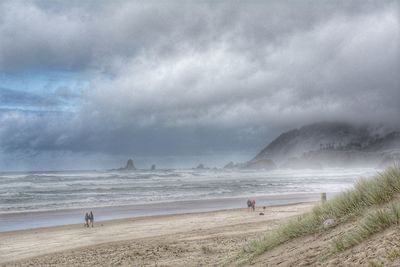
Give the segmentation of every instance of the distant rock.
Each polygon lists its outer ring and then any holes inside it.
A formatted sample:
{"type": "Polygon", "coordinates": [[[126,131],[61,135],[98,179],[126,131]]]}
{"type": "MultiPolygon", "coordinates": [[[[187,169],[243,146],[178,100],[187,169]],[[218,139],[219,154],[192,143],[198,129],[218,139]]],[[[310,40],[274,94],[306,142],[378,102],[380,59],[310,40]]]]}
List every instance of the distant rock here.
{"type": "Polygon", "coordinates": [[[205,164],[199,164],[195,169],[201,170],[206,169],[204,165],[205,164]]]}
{"type": "Polygon", "coordinates": [[[234,163],[235,162],[230,161],[229,163],[224,166],[224,169],[233,169],[237,167],[234,163]]]}
{"type": "Polygon", "coordinates": [[[156,170],[156,165],[154,163],[151,167],[151,170],[156,170]]]}
{"type": "Polygon", "coordinates": [[[134,170],[136,169],[134,165],[134,163],[132,159],[129,159],[126,164],[125,169],[130,170],[134,170]]]}
{"type": "Polygon", "coordinates": [[[120,171],[129,171],[136,170],[136,168],[132,159],[129,159],[127,162],[125,167],[117,169],[120,171]]]}

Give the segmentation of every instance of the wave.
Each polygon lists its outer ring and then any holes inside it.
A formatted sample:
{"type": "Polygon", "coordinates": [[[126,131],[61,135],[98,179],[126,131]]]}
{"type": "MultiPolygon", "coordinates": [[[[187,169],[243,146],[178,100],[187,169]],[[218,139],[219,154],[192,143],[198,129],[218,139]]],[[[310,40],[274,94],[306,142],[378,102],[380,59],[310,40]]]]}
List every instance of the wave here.
{"type": "Polygon", "coordinates": [[[180,170],[138,171],[130,173],[106,172],[51,172],[0,174],[0,213],[13,211],[58,209],[76,207],[120,205],[181,200],[192,200],[218,198],[240,197],[274,194],[281,194],[305,192],[336,192],[350,187],[358,177],[362,176],[366,177],[375,174],[376,170],[366,169],[353,169],[355,170],[314,171],[274,171],[270,172],[248,171],[212,171],[180,170]]]}

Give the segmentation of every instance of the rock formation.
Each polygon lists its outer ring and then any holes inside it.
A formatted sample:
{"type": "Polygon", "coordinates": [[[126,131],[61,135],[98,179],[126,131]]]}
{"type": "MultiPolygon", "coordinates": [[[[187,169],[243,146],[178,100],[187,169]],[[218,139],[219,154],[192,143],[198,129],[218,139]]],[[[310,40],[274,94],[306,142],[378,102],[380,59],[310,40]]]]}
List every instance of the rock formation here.
{"type": "Polygon", "coordinates": [[[136,170],[136,168],[132,159],[129,159],[126,164],[126,166],[119,169],[117,170],[122,171],[129,171],[136,170]]]}
{"type": "Polygon", "coordinates": [[[201,170],[205,169],[204,164],[200,164],[195,168],[201,170]]]}
{"type": "Polygon", "coordinates": [[[224,166],[224,169],[233,169],[237,167],[234,162],[230,161],[229,163],[224,166]]]}

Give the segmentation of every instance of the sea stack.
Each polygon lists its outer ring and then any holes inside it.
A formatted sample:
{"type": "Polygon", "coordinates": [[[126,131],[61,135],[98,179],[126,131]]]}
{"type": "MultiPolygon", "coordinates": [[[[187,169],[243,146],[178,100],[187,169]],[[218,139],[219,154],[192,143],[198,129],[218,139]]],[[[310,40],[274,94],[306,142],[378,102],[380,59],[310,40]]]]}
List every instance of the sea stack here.
{"type": "Polygon", "coordinates": [[[201,170],[205,169],[205,168],[204,164],[200,164],[195,168],[201,170]]]}
{"type": "Polygon", "coordinates": [[[156,165],[154,163],[151,167],[151,170],[156,170],[156,165]]]}
{"type": "Polygon", "coordinates": [[[135,167],[132,159],[129,159],[127,162],[125,169],[131,170],[134,169],[132,170],[137,169],[135,167]]]}
{"type": "Polygon", "coordinates": [[[136,168],[132,159],[129,159],[127,162],[125,167],[119,169],[117,170],[124,171],[129,171],[136,170],[136,168]]]}
{"type": "Polygon", "coordinates": [[[230,161],[229,163],[224,166],[224,169],[232,169],[236,167],[234,162],[230,161]]]}

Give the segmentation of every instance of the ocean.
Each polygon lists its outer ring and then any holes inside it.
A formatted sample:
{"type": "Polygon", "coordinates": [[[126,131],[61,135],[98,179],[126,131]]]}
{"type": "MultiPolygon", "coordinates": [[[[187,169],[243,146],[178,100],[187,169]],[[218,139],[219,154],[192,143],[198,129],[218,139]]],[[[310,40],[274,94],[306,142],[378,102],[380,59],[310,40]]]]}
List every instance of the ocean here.
{"type": "Polygon", "coordinates": [[[100,171],[31,172],[27,173],[0,173],[0,231],[16,230],[31,227],[39,227],[81,222],[80,214],[86,210],[92,209],[102,212],[96,217],[100,220],[121,218],[135,216],[143,216],[202,211],[244,207],[246,198],[257,199],[260,205],[269,205],[286,204],[318,199],[318,195],[322,192],[330,194],[339,192],[351,187],[359,177],[369,177],[378,172],[374,169],[331,169],[327,170],[291,170],[257,171],[197,170],[140,170],[132,172],[100,171]],[[27,216],[32,219],[32,214],[36,214],[34,218],[44,218],[40,221],[27,223],[27,216]],[[63,218],[62,214],[70,214],[63,218]],[[120,207],[131,207],[124,209],[120,207]]]}

